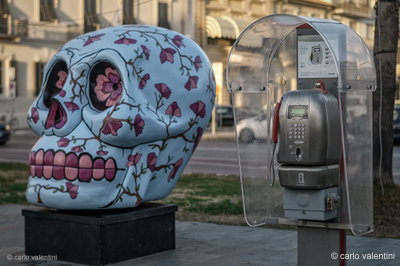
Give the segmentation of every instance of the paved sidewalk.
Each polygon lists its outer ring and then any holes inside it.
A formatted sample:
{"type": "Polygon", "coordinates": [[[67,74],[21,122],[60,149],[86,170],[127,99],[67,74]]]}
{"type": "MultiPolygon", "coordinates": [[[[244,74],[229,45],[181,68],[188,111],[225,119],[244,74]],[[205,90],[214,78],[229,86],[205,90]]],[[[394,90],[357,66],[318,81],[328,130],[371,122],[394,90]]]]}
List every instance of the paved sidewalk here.
{"type": "MultiPolygon", "coordinates": [[[[163,265],[215,266],[254,265],[258,266],[265,265],[296,265],[297,255],[297,232],[290,230],[282,230],[211,224],[212,223],[184,222],[176,221],[176,236],[177,246],[175,250],[167,251],[113,265],[131,265],[150,266],[163,265]]],[[[58,261],[48,262],[39,261],[35,262],[7,260],[7,255],[24,255],[24,224],[21,209],[28,206],[9,204],[11,205],[0,205],[0,265],[71,265],[71,263],[58,261]]],[[[400,239],[357,237],[347,236],[348,254],[354,253],[360,255],[373,252],[377,254],[390,253],[397,255],[396,259],[391,261],[387,260],[349,260],[347,265],[400,265],[400,239]]]]}

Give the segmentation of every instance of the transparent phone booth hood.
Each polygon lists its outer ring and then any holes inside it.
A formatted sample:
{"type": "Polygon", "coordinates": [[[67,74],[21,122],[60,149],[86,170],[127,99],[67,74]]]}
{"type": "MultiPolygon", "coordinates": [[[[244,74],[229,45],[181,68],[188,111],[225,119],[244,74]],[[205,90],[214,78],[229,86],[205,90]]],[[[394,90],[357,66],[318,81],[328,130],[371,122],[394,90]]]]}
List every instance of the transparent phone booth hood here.
{"type": "Polygon", "coordinates": [[[263,18],[248,26],[234,43],[228,58],[227,81],[235,111],[235,121],[245,218],[250,227],[271,223],[351,230],[355,236],[373,231],[372,118],[372,93],[375,89],[375,69],[373,59],[364,41],[350,28],[334,20],[317,19],[287,15],[271,15],[263,18]],[[250,118],[242,118],[240,109],[249,106],[259,108],[260,115],[250,118]]]}

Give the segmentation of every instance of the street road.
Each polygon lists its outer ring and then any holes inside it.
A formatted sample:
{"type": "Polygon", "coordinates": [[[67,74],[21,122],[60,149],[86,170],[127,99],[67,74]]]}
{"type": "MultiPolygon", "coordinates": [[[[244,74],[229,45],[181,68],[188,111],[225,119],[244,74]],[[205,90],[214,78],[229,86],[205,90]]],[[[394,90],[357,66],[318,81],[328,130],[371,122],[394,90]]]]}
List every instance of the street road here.
{"type": "MultiPolygon", "coordinates": [[[[226,175],[227,174],[233,174],[238,175],[239,171],[238,169],[236,145],[234,141],[201,141],[196,151],[185,170],[186,173],[213,173],[226,175]]],[[[0,162],[16,162],[27,163],[30,150],[35,143],[37,139],[35,135],[28,133],[29,134],[19,135],[14,134],[9,142],[2,146],[0,146],[0,162]]]]}
{"type": "MultiPolygon", "coordinates": [[[[202,140],[185,170],[186,173],[211,173],[223,175],[227,175],[231,174],[235,175],[239,174],[236,146],[235,141],[223,140],[202,140]]],[[[30,134],[18,135],[14,134],[11,139],[6,145],[0,146],[0,161],[27,163],[29,153],[31,148],[35,143],[37,139],[36,135],[30,134]]],[[[395,182],[400,185],[400,146],[398,145],[394,147],[393,162],[393,170],[395,177],[395,182]]]]}

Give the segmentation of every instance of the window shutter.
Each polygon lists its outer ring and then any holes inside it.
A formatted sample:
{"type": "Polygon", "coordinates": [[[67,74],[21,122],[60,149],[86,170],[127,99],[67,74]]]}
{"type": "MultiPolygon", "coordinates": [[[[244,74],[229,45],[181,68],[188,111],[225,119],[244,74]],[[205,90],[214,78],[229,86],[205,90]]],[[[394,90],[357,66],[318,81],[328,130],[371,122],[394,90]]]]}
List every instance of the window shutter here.
{"type": "Polygon", "coordinates": [[[158,3],[158,26],[170,29],[171,28],[169,23],[168,8],[168,4],[166,3],[158,3]]]}

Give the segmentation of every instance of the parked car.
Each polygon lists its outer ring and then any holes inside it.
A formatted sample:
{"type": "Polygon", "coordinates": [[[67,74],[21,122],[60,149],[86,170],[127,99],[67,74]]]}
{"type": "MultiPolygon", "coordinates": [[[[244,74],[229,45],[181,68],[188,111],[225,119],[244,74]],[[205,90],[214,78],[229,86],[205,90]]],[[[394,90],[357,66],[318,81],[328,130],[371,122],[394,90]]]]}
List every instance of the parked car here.
{"type": "Polygon", "coordinates": [[[252,107],[249,106],[245,107],[241,107],[237,108],[236,113],[237,116],[236,117],[239,121],[244,119],[254,117],[259,115],[263,112],[261,108],[257,107],[252,107]]]}
{"type": "Polygon", "coordinates": [[[400,104],[395,104],[394,110],[393,125],[393,129],[394,143],[396,144],[400,144],[400,104]]]}
{"type": "Polygon", "coordinates": [[[229,127],[234,125],[233,106],[229,105],[218,105],[214,108],[216,108],[216,122],[218,127],[222,127],[227,126],[229,127]]]}
{"type": "Polygon", "coordinates": [[[262,113],[258,115],[253,117],[241,120],[237,125],[237,130],[239,138],[239,141],[243,143],[252,143],[258,140],[266,139],[268,135],[267,127],[268,125],[267,117],[266,113],[262,113]]]}
{"type": "MultiPolygon", "coordinates": [[[[229,127],[234,126],[234,121],[233,106],[231,105],[218,105],[214,108],[216,108],[216,118],[217,126],[220,127],[229,127]]],[[[261,108],[253,107],[238,107],[240,108],[236,108],[236,119],[239,121],[243,119],[244,119],[256,116],[262,112],[261,108]]]]}
{"type": "Polygon", "coordinates": [[[6,143],[9,140],[10,136],[10,127],[4,123],[1,123],[0,121],[0,145],[2,145],[6,143]]]}

